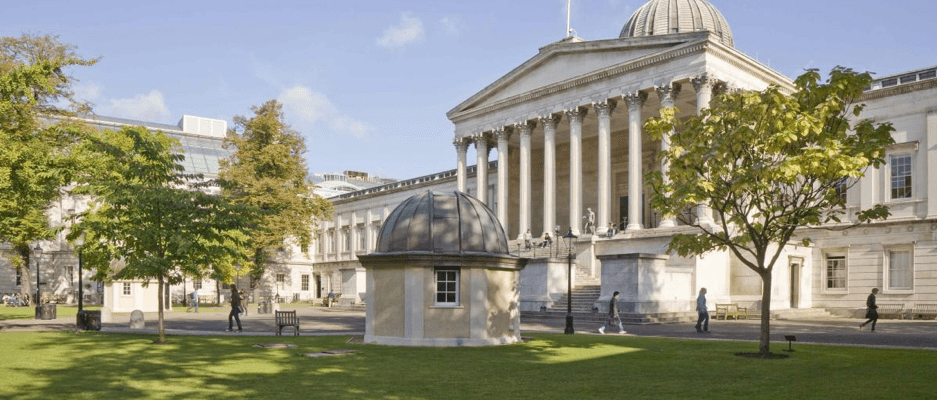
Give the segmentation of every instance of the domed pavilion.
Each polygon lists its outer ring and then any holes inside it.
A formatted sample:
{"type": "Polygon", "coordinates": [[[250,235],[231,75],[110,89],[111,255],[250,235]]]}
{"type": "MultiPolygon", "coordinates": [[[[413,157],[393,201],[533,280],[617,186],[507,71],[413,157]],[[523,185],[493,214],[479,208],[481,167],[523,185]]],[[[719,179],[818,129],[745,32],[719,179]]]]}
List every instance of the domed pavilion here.
{"type": "Polygon", "coordinates": [[[444,193],[429,191],[412,196],[391,212],[380,229],[375,252],[358,257],[366,271],[367,301],[365,343],[419,346],[479,346],[514,343],[520,340],[520,325],[518,275],[528,260],[509,255],[506,235],[496,216],[484,203],[462,192],[444,193]]]}

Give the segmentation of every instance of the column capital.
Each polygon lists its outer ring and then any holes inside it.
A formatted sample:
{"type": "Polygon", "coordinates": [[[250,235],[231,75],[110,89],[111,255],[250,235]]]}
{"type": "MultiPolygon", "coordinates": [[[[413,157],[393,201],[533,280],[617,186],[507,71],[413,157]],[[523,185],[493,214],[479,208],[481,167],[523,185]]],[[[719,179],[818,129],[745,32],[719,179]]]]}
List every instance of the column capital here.
{"type": "Polygon", "coordinates": [[[549,114],[547,115],[543,115],[538,118],[540,122],[545,128],[548,126],[555,128],[562,118],[562,114],[549,114]]]}
{"type": "Polygon", "coordinates": [[[623,94],[622,97],[627,103],[630,111],[638,110],[642,107],[648,96],[646,92],[638,90],[634,92],[623,94]]]}
{"type": "Polygon", "coordinates": [[[655,89],[658,95],[661,105],[667,107],[673,107],[675,100],[682,88],[681,84],[674,82],[668,83],[656,86],[655,89]]]}
{"type": "Polygon", "coordinates": [[[500,127],[496,128],[492,131],[492,135],[496,141],[501,142],[502,140],[506,141],[510,138],[512,131],[511,127],[500,127]]]}
{"type": "Polygon", "coordinates": [[[588,111],[585,107],[577,106],[577,107],[565,110],[564,112],[571,123],[581,123],[583,118],[587,115],[588,111]]]}
{"type": "Polygon", "coordinates": [[[456,149],[463,152],[466,151],[468,146],[471,141],[471,137],[455,137],[452,141],[452,143],[456,149]]]}
{"type": "Polygon", "coordinates": [[[716,80],[711,74],[707,73],[703,73],[691,79],[691,82],[696,92],[698,92],[704,89],[709,89],[711,90],[716,81],[716,80]]]}
{"type": "Polygon", "coordinates": [[[532,121],[528,120],[528,121],[519,122],[514,124],[513,127],[514,131],[518,132],[522,136],[530,136],[532,131],[536,126],[536,121],[532,121]]]}
{"type": "Polygon", "coordinates": [[[594,102],[592,105],[595,110],[598,117],[609,117],[618,104],[613,99],[606,99],[599,102],[594,102]]]}

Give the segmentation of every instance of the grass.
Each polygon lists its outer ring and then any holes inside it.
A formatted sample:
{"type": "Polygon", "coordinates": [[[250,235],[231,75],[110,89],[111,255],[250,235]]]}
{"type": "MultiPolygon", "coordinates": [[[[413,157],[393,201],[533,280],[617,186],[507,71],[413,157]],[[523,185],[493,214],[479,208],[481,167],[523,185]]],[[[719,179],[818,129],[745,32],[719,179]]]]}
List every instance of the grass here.
{"type": "Polygon", "coordinates": [[[0,333],[0,359],[4,359],[4,384],[0,386],[0,399],[201,398],[227,399],[300,398],[487,399],[692,398],[797,399],[930,398],[937,390],[932,374],[937,367],[937,352],[924,350],[902,350],[800,345],[790,358],[779,360],[746,359],[733,354],[751,349],[751,343],[682,340],[610,336],[537,334],[524,344],[481,348],[414,348],[348,344],[347,337],[258,337],[236,336],[200,337],[171,336],[167,345],[153,345],[153,336],[108,334],[97,332],[0,333]],[[331,349],[353,349],[356,354],[312,359],[302,354],[331,349]],[[261,342],[291,343],[299,347],[284,349],[264,349],[251,346],[261,342]]]}
{"type": "MultiPolygon", "coordinates": [[[[25,319],[35,319],[35,306],[31,306],[21,307],[8,307],[0,306],[0,320],[25,319]]],[[[57,305],[56,310],[56,317],[74,320],[77,313],[77,306],[57,305]]],[[[82,306],[86,310],[100,310],[100,306],[82,306]]]]}

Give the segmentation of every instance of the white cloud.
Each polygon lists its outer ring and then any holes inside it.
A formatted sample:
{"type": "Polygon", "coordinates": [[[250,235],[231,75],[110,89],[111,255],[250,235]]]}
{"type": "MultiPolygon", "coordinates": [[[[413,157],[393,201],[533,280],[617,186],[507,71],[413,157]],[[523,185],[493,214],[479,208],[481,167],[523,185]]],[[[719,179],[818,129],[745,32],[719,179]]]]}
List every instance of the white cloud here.
{"type": "Polygon", "coordinates": [[[377,44],[382,47],[390,49],[400,48],[406,45],[423,39],[424,35],[424,29],[422,21],[408,12],[401,14],[400,24],[388,28],[381,37],[376,40],[377,44]]]}
{"type": "Polygon", "coordinates": [[[144,121],[155,122],[165,122],[169,119],[170,114],[164,102],[163,96],[159,90],[153,90],[147,94],[139,94],[131,98],[117,99],[111,99],[105,104],[101,106],[97,109],[97,113],[101,115],[144,121]]]}
{"type": "Polygon", "coordinates": [[[441,18],[439,22],[442,27],[442,29],[447,35],[454,36],[458,36],[464,29],[466,24],[460,18],[456,17],[451,17],[447,16],[442,18],[441,18]]]}
{"type": "Polygon", "coordinates": [[[370,125],[345,115],[338,110],[325,94],[313,90],[304,86],[296,86],[283,90],[276,99],[284,105],[287,118],[298,122],[300,130],[310,130],[315,129],[314,125],[321,123],[326,125],[331,131],[348,134],[356,138],[365,138],[372,129],[370,125]]]}
{"type": "Polygon", "coordinates": [[[92,82],[84,83],[76,85],[72,89],[75,94],[75,98],[79,100],[91,102],[97,101],[100,97],[103,90],[102,87],[92,82]]]}

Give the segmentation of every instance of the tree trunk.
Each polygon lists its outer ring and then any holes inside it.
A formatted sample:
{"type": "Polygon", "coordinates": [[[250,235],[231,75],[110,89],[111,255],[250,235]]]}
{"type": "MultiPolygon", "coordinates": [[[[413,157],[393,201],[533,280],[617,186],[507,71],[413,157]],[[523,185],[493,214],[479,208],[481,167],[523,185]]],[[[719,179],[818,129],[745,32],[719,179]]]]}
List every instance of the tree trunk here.
{"type": "Polygon", "coordinates": [[[760,274],[763,282],[762,307],[759,352],[763,357],[767,357],[770,353],[769,349],[770,341],[770,318],[771,304],[772,282],[772,275],[770,269],[768,272],[760,274]]]}
{"type": "Polygon", "coordinates": [[[164,314],[163,308],[164,306],[164,299],[163,292],[164,284],[162,276],[157,276],[158,284],[158,330],[159,338],[156,343],[165,343],[164,314]]]}
{"type": "MultiPolygon", "coordinates": [[[[28,296],[31,300],[36,294],[31,285],[34,280],[31,274],[31,258],[27,247],[27,251],[25,252],[18,248],[16,251],[24,262],[23,266],[21,267],[21,286],[20,295],[28,296]]],[[[30,305],[33,305],[32,301],[30,305]]]]}

